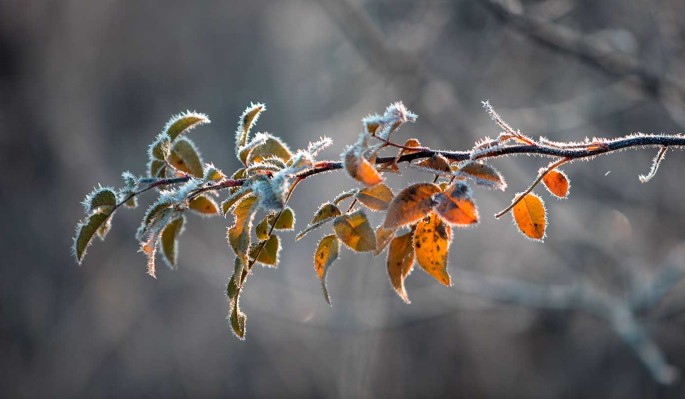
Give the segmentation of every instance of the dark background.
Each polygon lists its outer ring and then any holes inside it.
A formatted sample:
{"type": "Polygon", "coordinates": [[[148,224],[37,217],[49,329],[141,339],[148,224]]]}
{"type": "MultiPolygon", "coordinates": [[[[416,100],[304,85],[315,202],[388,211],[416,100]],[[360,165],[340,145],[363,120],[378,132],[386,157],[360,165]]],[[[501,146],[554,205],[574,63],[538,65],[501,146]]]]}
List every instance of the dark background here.
{"type": "MultiPolygon", "coordinates": [[[[160,266],[156,281],[145,274],[145,260],[133,236],[144,209],[118,213],[106,243],[96,241],[80,268],[69,254],[74,227],[82,215],[81,199],[98,183],[120,186],[120,171],[145,174],[146,147],[171,115],[187,109],[208,113],[213,122],[190,133],[207,159],[228,172],[238,168],[232,149],[236,118],[251,101],[264,101],[268,107],[256,129],[280,135],[295,149],[324,134],[336,142],[322,157],[333,159],[358,136],[360,119],[400,99],[421,116],[415,125],[403,127],[397,137],[418,137],[423,144],[438,148],[467,149],[479,138],[500,133],[479,104],[487,98],[511,124],[525,132],[560,141],[596,136],[614,137],[635,132],[680,133],[684,107],[668,83],[649,85],[625,70],[608,70],[584,55],[546,44],[499,18],[480,1],[335,0],[171,1],[82,1],[0,0],[0,227],[0,397],[180,397],[184,396],[335,397],[680,397],[685,393],[682,382],[659,386],[636,355],[604,320],[573,309],[545,310],[494,302],[439,285],[424,273],[416,270],[407,282],[412,305],[404,305],[387,283],[384,259],[344,251],[328,277],[334,307],[325,305],[311,260],[318,234],[298,242],[287,235],[278,269],[256,269],[240,302],[248,317],[247,341],[237,341],[228,328],[225,286],[234,264],[224,236],[230,220],[191,218],[181,242],[180,269],[175,272],[160,266]]],[[[528,185],[545,160],[523,157],[495,161],[511,186],[505,193],[475,190],[483,221],[477,229],[456,230],[449,263],[453,278],[458,281],[460,270],[542,284],[590,283],[603,292],[624,298],[685,242],[682,172],[683,153],[671,150],[654,181],[641,185],[636,175],[647,172],[655,151],[628,151],[564,168],[573,184],[568,202],[546,198],[551,221],[545,245],[523,239],[505,216],[501,221],[490,217],[528,185]]],[[[571,30],[609,54],[630,59],[659,78],[682,77],[685,67],[685,4],[680,0],[545,0],[509,4],[525,14],[571,30]]],[[[640,322],[673,366],[685,369],[684,320],[681,316],[685,287],[677,284],[659,306],[640,316],[640,322]]],[[[293,199],[300,230],[318,206],[356,183],[341,174],[314,177],[300,186],[293,199]]],[[[423,176],[411,171],[388,181],[396,189],[423,176]]]]}

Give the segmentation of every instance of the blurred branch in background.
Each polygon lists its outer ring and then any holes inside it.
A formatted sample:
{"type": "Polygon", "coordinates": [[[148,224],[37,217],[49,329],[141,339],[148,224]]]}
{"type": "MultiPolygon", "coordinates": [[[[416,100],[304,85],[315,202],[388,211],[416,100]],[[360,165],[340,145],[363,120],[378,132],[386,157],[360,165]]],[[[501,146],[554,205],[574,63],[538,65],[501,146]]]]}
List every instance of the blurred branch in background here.
{"type": "Polygon", "coordinates": [[[505,1],[495,0],[480,0],[482,4],[502,23],[513,28],[534,41],[543,45],[571,56],[612,76],[620,79],[631,77],[630,81],[636,85],[646,94],[660,101],[674,121],[685,127],[685,118],[683,111],[685,104],[685,82],[675,77],[660,73],[649,68],[642,62],[588,37],[581,33],[555,23],[526,15],[521,12],[521,4],[516,0],[505,1]]]}

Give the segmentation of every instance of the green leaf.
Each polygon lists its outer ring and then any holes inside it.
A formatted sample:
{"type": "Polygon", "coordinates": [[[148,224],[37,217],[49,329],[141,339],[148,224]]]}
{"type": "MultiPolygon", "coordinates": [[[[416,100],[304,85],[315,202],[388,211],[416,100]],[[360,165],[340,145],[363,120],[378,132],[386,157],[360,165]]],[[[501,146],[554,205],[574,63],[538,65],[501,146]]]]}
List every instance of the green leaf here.
{"type": "Polygon", "coordinates": [[[178,236],[182,233],[186,216],[182,216],[170,222],[162,231],[161,236],[161,245],[163,257],[169,267],[173,269],[176,269],[177,249],[177,242],[178,236]]]}
{"type": "Polygon", "coordinates": [[[76,235],[72,249],[78,263],[81,264],[82,261],[88,247],[91,243],[94,236],[102,224],[106,222],[110,215],[105,213],[95,213],[86,218],[77,226],[76,235]]]}
{"type": "Polygon", "coordinates": [[[326,279],[327,273],[330,267],[338,257],[339,251],[339,242],[336,235],[329,235],[322,238],[317,247],[314,257],[314,266],[322,285],[323,292],[326,300],[329,305],[331,304],[330,298],[326,284],[326,279]]]}
{"type": "Polygon", "coordinates": [[[274,223],[275,217],[270,218],[270,225],[272,225],[275,230],[294,230],[295,220],[295,216],[294,212],[291,207],[286,207],[280,214],[279,218],[274,223]]]}
{"type": "Polygon", "coordinates": [[[341,215],[342,213],[339,208],[335,205],[331,203],[325,203],[318,209],[314,216],[312,220],[306,228],[296,236],[296,240],[300,240],[302,238],[308,233],[313,230],[341,215]]]}
{"type": "Polygon", "coordinates": [[[165,177],[166,167],[166,162],[161,160],[151,160],[148,165],[149,176],[153,178],[158,177],[165,177]]]}
{"type": "Polygon", "coordinates": [[[335,219],[333,227],[338,238],[347,246],[351,249],[359,252],[374,251],[376,248],[376,239],[374,231],[370,225],[364,212],[360,210],[353,213],[340,216],[335,219]]]}
{"type": "Polygon", "coordinates": [[[106,207],[106,210],[110,210],[116,206],[117,201],[115,192],[110,188],[99,188],[91,193],[87,198],[88,204],[86,211],[88,213],[98,210],[101,207],[106,207]]]}
{"type": "Polygon", "coordinates": [[[206,115],[194,112],[187,111],[185,112],[174,116],[169,120],[164,128],[164,131],[169,137],[173,141],[180,135],[187,132],[197,126],[204,124],[210,123],[210,121],[206,115]]]}
{"type": "Polygon", "coordinates": [[[258,262],[268,266],[276,266],[278,262],[279,254],[281,247],[279,237],[275,235],[271,235],[266,241],[262,241],[258,243],[253,244],[250,250],[250,258],[254,259],[258,262]],[[258,252],[260,247],[263,248],[258,252]]]}
{"type": "Polygon", "coordinates": [[[190,140],[183,138],[174,143],[166,160],[171,166],[178,170],[192,175],[199,178],[203,178],[204,172],[200,155],[194,144],[190,140]]]}

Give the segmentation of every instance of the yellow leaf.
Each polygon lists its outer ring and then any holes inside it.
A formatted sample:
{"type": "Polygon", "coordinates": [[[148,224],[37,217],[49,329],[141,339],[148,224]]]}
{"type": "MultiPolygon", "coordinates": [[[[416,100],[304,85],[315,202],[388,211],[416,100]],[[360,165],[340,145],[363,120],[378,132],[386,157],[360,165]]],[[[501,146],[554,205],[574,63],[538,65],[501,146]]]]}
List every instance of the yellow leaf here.
{"type": "Polygon", "coordinates": [[[376,231],[376,249],[374,253],[374,257],[375,256],[379,255],[388,245],[395,235],[397,229],[387,229],[382,226],[379,226],[376,231]]]}
{"type": "Polygon", "coordinates": [[[461,182],[456,182],[446,189],[444,193],[437,194],[434,199],[438,202],[434,209],[437,214],[445,221],[454,225],[465,226],[478,223],[478,212],[475,204],[471,198],[469,186],[461,182]]]}
{"type": "Polygon", "coordinates": [[[276,157],[281,159],[282,161],[287,162],[292,157],[292,153],[283,141],[276,137],[268,134],[265,141],[251,150],[247,155],[245,163],[247,165],[260,162],[267,158],[276,157]]]}
{"type": "Polygon", "coordinates": [[[266,241],[262,241],[254,244],[250,251],[250,258],[255,259],[256,257],[256,261],[265,265],[275,267],[278,262],[278,258],[281,247],[279,237],[275,235],[271,235],[266,241]],[[261,247],[262,249],[257,256],[257,251],[261,247]]]}
{"type": "Polygon", "coordinates": [[[542,199],[534,193],[529,193],[513,207],[512,213],[517,226],[521,233],[534,240],[543,241],[547,222],[546,217],[546,211],[542,199]]]}
{"type": "Polygon", "coordinates": [[[507,185],[501,174],[494,167],[478,162],[473,161],[465,164],[460,167],[457,172],[458,174],[465,175],[474,179],[477,184],[495,188],[503,191],[506,189],[507,185]]]}
{"type": "Polygon", "coordinates": [[[415,232],[413,241],[416,254],[417,261],[422,268],[441,283],[447,286],[451,286],[451,278],[447,271],[447,263],[448,251],[451,240],[451,230],[450,226],[446,224],[435,214],[431,213],[430,217],[418,222],[415,232]]]}
{"type": "Polygon", "coordinates": [[[432,170],[439,174],[444,173],[451,173],[451,168],[449,162],[445,157],[439,154],[435,154],[428,158],[423,160],[415,164],[418,166],[432,170]]]}
{"type": "Polygon", "coordinates": [[[204,172],[200,155],[192,142],[186,139],[180,139],[174,143],[168,156],[167,157],[167,162],[173,167],[178,170],[202,179],[204,172]]]}
{"type": "Polygon", "coordinates": [[[238,187],[238,190],[230,194],[230,195],[227,199],[223,201],[221,205],[222,212],[225,216],[233,206],[240,200],[245,196],[251,192],[251,191],[242,187],[238,187]]]}
{"type": "Polygon", "coordinates": [[[273,226],[275,230],[293,230],[295,225],[295,215],[291,207],[287,207],[282,210],[278,219],[274,225],[275,216],[269,219],[269,223],[273,226]]]}
{"type": "Polygon", "coordinates": [[[325,203],[318,209],[314,216],[312,220],[306,228],[296,236],[296,240],[300,240],[302,238],[308,233],[313,230],[341,215],[342,213],[337,206],[331,203],[325,203]]]}
{"type": "Polygon", "coordinates": [[[431,183],[417,183],[406,188],[397,195],[389,205],[383,227],[391,229],[400,227],[416,221],[427,215],[432,209],[435,203],[432,198],[434,194],[441,192],[440,188],[436,185],[431,183]]]}
{"type": "Polygon", "coordinates": [[[314,258],[315,269],[320,280],[321,281],[324,294],[326,301],[330,304],[330,299],[326,284],[326,276],[329,269],[333,262],[338,258],[339,248],[339,242],[335,235],[329,235],[322,238],[318,245],[314,258]]]}
{"type": "Polygon", "coordinates": [[[391,283],[394,289],[404,302],[410,303],[404,286],[404,282],[406,278],[411,272],[415,258],[415,254],[413,246],[413,232],[410,232],[391,240],[387,260],[387,268],[391,283]]]}
{"type": "Polygon", "coordinates": [[[394,196],[391,190],[387,185],[381,183],[372,187],[368,187],[361,190],[357,195],[357,199],[363,204],[372,210],[381,211],[387,209],[394,196]]]}
{"type": "Polygon", "coordinates": [[[383,181],[383,177],[380,174],[369,161],[359,154],[355,147],[351,147],[345,154],[344,159],[344,164],[347,171],[350,176],[368,186],[373,186],[383,181]]]}
{"type": "Polygon", "coordinates": [[[216,202],[211,198],[205,195],[200,195],[188,203],[190,209],[202,215],[217,215],[219,212],[219,208],[216,202]]]}
{"type": "Polygon", "coordinates": [[[168,266],[173,269],[176,267],[177,251],[177,238],[183,230],[185,216],[181,216],[165,226],[161,234],[161,244],[162,254],[168,266]]]}
{"type": "Polygon", "coordinates": [[[569,181],[565,173],[558,169],[554,169],[546,174],[543,178],[543,183],[550,193],[559,198],[567,198],[568,196],[570,186],[569,181]]]}
{"type": "Polygon", "coordinates": [[[180,135],[192,129],[193,128],[202,124],[210,123],[210,122],[206,115],[193,112],[185,112],[171,118],[165,127],[164,130],[171,140],[175,139],[180,135]]]}
{"type": "Polygon", "coordinates": [[[234,210],[235,220],[234,224],[228,229],[228,241],[238,258],[245,260],[250,242],[250,230],[254,213],[255,204],[257,199],[254,195],[250,195],[237,204],[234,210]]]}
{"type": "Polygon", "coordinates": [[[343,215],[335,219],[333,226],[336,234],[341,241],[352,250],[360,252],[372,251],[376,249],[376,238],[373,230],[370,225],[366,216],[363,211],[360,210],[350,214],[343,215]]]}
{"type": "Polygon", "coordinates": [[[260,240],[264,240],[268,239],[269,222],[269,218],[267,215],[255,228],[255,233],[256,237],[260,240]]]}

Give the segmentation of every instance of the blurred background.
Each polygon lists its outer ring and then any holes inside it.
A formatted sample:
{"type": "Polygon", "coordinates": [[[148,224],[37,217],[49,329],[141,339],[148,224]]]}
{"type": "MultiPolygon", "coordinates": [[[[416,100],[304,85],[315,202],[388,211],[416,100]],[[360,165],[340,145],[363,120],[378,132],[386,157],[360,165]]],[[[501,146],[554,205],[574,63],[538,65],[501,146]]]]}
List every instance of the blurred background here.
{"type": "MultiPolygon", "coordinates": [[[[119,212],[106,242],[95,242],[80,268],[70,254],[74,228],[83,211],[79,201],[97,184],[121,186],[120,172],[145,173],[147,146],[171,115],[189,109],[207,113],[213,122],[190,133],[208,160],[229,173],[239,167],[232,150],[236,119],[252,100],[269,106],[256,128],[279,135],[296,149],[325,134],[335,142],[321,157],[333,159],[358,136],[361,118],[401,99],[420,116],[416,124],[402,127],[396,138],[418,137],[425,146],[468,150],[477,139],[500,133],[480,105],[487,98],[510,124],[526,133],[562,141],[597,136],[616,137],[634,132],[673,133],[684,131],[685,3],[679,0],[530,0],[504,3],[465,0],[93,1],[0,0],[0,199],[2,203],[0,254],[0,397],[201,397],[224,396],[285,397],[466,397],[470,398],[683,397],[685,390],[675,370],[685,370],[685,286],[679,283],[685,263],[683,153],[671,151],[654,180],[642,185],[636,176],[647,173],[655,151],[630,151],[565,167],[572,183],[570,201],[559,201],[536,189],[547,201],[550,223],[544,245],[524,239],[506,216],[499,221],[491,217],[527,186],[546,160],[522,157],[494,161],[510,183],[506,193],[475,189],[482,220],[478,228],[454,231],[449,267],[456,287],[445,288],[417,269],[406,282],[412,304],[406,306],[388,285],[384,256],[356,255],[344,249],[328,277],[334,307],[327,307],[311,259],[321,231],[298,242],[286,234],[278,269],[257,268],[242,296],[241,307],[248,317],[246,342],[236,340],[228,327],[225,288],[234,263],[224,237],[230,220],[191,217],[181,241],[178,272],[159,266],[157,280],[150,278],[133,235],[150,197],[136,210],[119,212]],[[569,287],[588,287],[617,309],[629,309],[625,320],[574,299],[555,307],[554,295],[569,287]]],[[[341,173],[314,177],[299,186],[292,200],[301,230],[319,205],[356,184],[341,173]]],[[[409,171],[388,181],[396,189],[425,176],[409,171]]]]}

